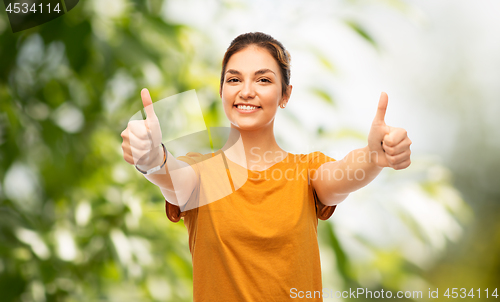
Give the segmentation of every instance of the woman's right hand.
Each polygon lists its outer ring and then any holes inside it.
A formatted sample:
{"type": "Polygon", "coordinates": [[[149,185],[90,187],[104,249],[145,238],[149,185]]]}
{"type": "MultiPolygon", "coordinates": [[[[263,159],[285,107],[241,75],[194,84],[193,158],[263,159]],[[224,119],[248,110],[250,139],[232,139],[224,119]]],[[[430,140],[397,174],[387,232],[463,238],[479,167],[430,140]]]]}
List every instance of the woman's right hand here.
{"type": "Polygon", "coordinates": [[[162,135],[159,121],[154,111],[152,101],[148,90],[145,87],[141,92],[141,96],[146,115],[146,120],[135,120],[128,123],[127,127],[121,134],[123,141],[122,146],[124,159],[129,163],[137,166],[142,170],[147,170],[150,168],[161,165],[164,159],[163,155],[164,151],[161,145],[162,141],[162,135]]]}

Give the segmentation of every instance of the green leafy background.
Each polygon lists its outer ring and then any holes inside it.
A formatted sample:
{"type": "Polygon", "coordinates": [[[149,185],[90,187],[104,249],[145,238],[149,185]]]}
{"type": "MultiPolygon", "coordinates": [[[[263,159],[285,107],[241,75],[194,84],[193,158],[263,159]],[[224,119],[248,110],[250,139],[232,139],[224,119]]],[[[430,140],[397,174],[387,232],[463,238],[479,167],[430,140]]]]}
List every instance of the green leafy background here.
{"type": "MultiPolygon", "coordinates": [[[[106,11],[97,1],[82,1],[71,12],[44,25],[14,34],[10,30],[6,13],[0,15],[0,301],[192,301],[192,267],[185,228],[182,222],[172,223],[165,216],[163,198],[159,190],[122,159],[120,134],[131,115],[141,109],[139,90],[147,86],[153,101],[196,88],[208,125],[223,125],[225,121],[218,94],[220,65],[224,49],[219,53],[209,46],[220,42],[198,27],[164,18],[160,12],[167,1],[131,1],[111,1],[106,11]]],[[[426,154],[417,155],[408,171],[385,171],[375,182],[346,201],[329,221],[319,221],[319,229],[324,285],[335,290],[364,287],[374,290],[424,290],[424,299],[407,299],[425,301],[428,288],[496,288],[500,279],[500,225],[498,221],[499,175],[498,145],[489,144],[488,130],[479,113],[459,130],[469,137],[444,162],[426,154]],[[368,226],[362,223],[362,212],[376,213],[373,223],[381,228],[377,236],[367,232],[368,226]],[[414,207],[416,203],[425,208],[424,214],[414,207]],[[380,235],[393,241],[379,242],[380,235]]],[[[341,123],[338,127],[327,126],[302,127],[305,134],[322,146],[341,141],[361,143],[367,139],[365,132],[341,123]]],[[[342,97],[322,85],[312,85],[304,89],[311,100],[312,110],[339,110],[342,97]]],[[[411,18],[412,8],[401,1],[336,1],[339,9],[356,9],[371,6],[389,10],[403,18],[411,18]]],[[[336,17],[350,32],[381,56],[385,52],[370,29],[361,19],[336,17]]],[[[342,74],[336,63],[315,46],[305,44],[323,70],[331,74],[342,74]]],[[[245,2],[219,1],[215,16],[246,9],[245,2]]],[[[472,84],[463,76],[457,75],[455,81],[434,89],[458,94],[457,89],[472,84]]],[[[285,111],[280,119],[292,127],[301,128],[301,118],[295,111],[285,111]]],[[[293,148],[284,130],[277,130],[278,140],[286,147],[293,148]]],[[[471,88],[469,97],[478,96],[471,88]]]]}

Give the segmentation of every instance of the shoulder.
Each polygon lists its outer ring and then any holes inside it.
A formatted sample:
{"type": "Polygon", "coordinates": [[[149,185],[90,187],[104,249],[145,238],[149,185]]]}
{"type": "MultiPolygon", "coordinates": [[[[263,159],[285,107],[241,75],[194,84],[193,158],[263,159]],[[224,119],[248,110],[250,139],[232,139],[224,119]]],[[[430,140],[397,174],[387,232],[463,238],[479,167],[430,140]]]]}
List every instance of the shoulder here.
{"type": "Polygon", "coordinates": [[[213,157],[213,155],[212,153],[208,153],[204,154],[197,152],[189,152],[185,155],[176,157],[176,159],[180,160],[187,163],[191,165],[198,163],[207,159],[213,157]]]}
{"type": "Polygon", "coordinates": [[[327,162],[336,161],[335,159],[327,155],[320,151],[315,151],[310,153],[304,154],[295,154],[294,157],[296,162],[303,164],[307,164],[309,168],[314,169],[319,168],[322,164],[327,162]]]}

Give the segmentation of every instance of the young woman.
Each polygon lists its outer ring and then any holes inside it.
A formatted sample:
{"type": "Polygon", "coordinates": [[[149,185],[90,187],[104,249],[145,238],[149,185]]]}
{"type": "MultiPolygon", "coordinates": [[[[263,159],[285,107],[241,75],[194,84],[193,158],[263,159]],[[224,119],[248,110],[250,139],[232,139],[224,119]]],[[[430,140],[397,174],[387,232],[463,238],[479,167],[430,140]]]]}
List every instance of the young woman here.
{"type": "Polygon", "coordinates": [[[311,301],[322,301],[322,284],[317,232],[318,219],[329,219],[338,204],[352,192],[366,185],[374,179],[384,167],[403,169],[410,165],[410,141],[404,129],[386,126],[384,119],[388,99],[385,93],[381,94],[377,111],[370,130],[367,146],[350,152],[343,160],[338,161],[319,152],[304,154],[292,154],[284,150],[277,144],[274,134],[274,119],[279,108],[285,109],[290,99],[292,88],[290,84],[290,55],[280,42],[262,32],[241,34],[232,41],[223,59],[220,86],[220,94],[224,111],[231,124],[230,138],[224,147],[212,154],[191,153],[175,158],[161,145],[161,133],[148,91],[143,89],[141,94],[147,117],[145,121],[132,121],[122,133],[124,157],[126,161],[136,166],[148,180],[159,186],[166,200],[167,217],[174,222],[183,219],[188,231],[193,264],[194,301],[286,301],[304,297],[311,301]]]}

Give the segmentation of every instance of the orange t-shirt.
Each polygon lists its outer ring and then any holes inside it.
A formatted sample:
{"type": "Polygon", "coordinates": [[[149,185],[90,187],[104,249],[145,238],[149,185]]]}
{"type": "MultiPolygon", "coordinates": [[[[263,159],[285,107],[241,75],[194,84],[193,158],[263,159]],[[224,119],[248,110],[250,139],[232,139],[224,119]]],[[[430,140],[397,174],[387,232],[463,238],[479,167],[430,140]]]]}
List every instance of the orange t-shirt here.
{"type": "Polygon", "coordinates": [[[286,158],[263,171],[248,170],[231,161],[220,150],[212,154],[189,153],[177,158],[188,163],[194,168],[201,183],[193,192],[186,205],[179,207],[166,201],[166,210],[169,220],[176,222],[183,218],[189,235],[189,245],[193,263],[193,292],[194,302],[281,301],[293,301],[302,300],[295,296],[294,292],[317,291],[315,299],[309,298],[305,301],[322,301],[322,280],[317,232],[318,218],[326,221],[333,213],[337,206],[325,206],[319,200],[310,183],[310,177],[317,177],[314,171],[324,163],[335,160],[318,151],[307,154],[289,154],[286,158]],[[224,171],[215,171],[217,164],[210,166],[210,160],[223,164],[224,171]],[[199,203],[203,199],[210,202],[199,203]]]}

